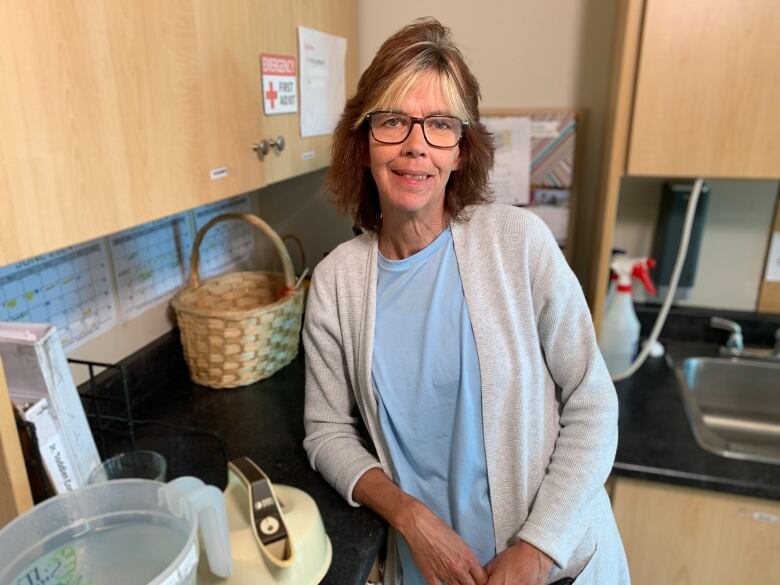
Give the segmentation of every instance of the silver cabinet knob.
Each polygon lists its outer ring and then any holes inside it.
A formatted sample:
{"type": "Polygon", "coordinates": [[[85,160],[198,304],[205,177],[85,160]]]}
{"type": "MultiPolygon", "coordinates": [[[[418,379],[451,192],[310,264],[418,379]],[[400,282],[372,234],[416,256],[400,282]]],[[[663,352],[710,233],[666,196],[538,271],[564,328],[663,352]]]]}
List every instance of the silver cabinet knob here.
{"type": "Polygon", "coordinates": [[[279,136],[274,140],[269,140],[271,148],[276,148],[278,152],[282,152],[285,147],[285,140],[283,136],[279,136]]]}
{"type": "Polygon", "coordinates": [[[275,139],[263,139],[258,143],[253,144],[252,148],[258,155],[262,159],[269,153],[272,148],[277,150],[279,153],[283,151],[285,147],[285,140],[283,136],[279,136],[275,139]]]}
{"type": "Polygon", "coordinates": [[[258,155],[261,158],[268,154],[270,148],[267,140],[263,139],[258,143],[253,143],[252,148],[258,155]]]}

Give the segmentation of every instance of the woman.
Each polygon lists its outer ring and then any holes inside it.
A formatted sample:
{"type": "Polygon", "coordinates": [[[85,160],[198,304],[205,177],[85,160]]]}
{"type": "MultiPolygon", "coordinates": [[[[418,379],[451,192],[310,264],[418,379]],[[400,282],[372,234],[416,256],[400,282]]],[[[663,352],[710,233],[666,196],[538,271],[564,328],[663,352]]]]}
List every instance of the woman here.
{"type": "Polygon", "coordinates": [[[346,106],[334,135],[333,162],[327,178],[337,202],[368,232],[338,247],[316,267],[309,295],[304,332],[307,372],[304,446],[312,464],[352,505],[367,505],[391,524],[384,583],[483,585],[552,583],[565,577],[577,577],[577,583],[629,583],[624,555],[603,485],[611,469],[617,440],[616,394],[596,344],[589,313],[579,285],[543,222],[521,209],[487,203],[487,179],[493,160],[492,138],[478,119],[479,86],[443,25],[429,18],[404,28],[384,43],[346,106]]]}

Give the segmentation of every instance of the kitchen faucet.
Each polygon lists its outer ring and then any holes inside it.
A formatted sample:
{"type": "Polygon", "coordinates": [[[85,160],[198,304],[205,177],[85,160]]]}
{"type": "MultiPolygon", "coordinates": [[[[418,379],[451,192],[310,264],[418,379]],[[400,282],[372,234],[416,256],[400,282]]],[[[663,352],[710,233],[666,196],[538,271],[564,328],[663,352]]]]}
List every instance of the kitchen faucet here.
{"type": "Polygon", "coordinates": [[[731,332],[726,345],[720,348],[720,353],[725,355],[738,356],[743,355],[744,347],[743,337],[741,327],[737,322],[715,316],[710,319],[710,326],[714,328],[725,330],[731,332]]]}
{"type": "Polygon", "coordinates": [[[761,348],[745,348],[741,325],[733,321],[715,316],[709,321],[712,328],[727,330],[730,334],[725,345],[720,347],[719,353],[725,356],[758,359],[776,361],[780,361],[780,327],[775,332],[775,341],[773,349],[761,348]]]}

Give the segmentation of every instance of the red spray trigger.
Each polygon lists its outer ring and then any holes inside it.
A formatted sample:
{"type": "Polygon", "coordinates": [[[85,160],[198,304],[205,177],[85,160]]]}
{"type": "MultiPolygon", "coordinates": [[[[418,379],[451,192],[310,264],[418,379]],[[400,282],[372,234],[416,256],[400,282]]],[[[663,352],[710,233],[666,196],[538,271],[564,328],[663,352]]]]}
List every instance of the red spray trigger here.
{"type": "Polygon", "coordinates": [[[656,295],[657,291],[650,277],[649,270],[655,267],[656,263],[654,259],[650,258],[645,260],[641,260],[635,263],[632,270],[632,277],[634,277],[641,281],[648,293],[652,296],[656,295]]]}

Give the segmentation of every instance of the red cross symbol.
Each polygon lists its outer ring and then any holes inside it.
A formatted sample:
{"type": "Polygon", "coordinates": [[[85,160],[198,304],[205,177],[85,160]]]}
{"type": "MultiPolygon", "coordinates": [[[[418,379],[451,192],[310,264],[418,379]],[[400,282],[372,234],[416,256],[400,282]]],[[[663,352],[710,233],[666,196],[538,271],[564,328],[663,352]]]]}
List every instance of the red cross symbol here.
{"type": "Polygon", "coordinates": [[[278,95],[277,91],[274,90],[272,81],[269,81],[269,88],[266,92],[266,98],[270,101],[270,105],[271,109],[275,109],[275,100],[277,99],[278,95]]]}

